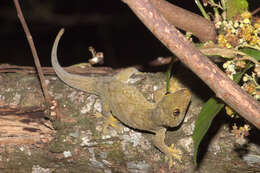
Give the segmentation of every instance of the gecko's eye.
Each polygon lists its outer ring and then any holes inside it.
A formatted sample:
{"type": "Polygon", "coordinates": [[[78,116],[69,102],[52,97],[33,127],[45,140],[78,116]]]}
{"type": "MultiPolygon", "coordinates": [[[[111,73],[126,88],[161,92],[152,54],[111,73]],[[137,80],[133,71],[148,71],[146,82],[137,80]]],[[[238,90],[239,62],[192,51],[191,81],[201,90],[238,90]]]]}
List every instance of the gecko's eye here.
{"type": "Polygon", "coordinates": [[[180,109],[177,109],[173,110],[173,116],[179,116],[180,112],[180,109]]]}

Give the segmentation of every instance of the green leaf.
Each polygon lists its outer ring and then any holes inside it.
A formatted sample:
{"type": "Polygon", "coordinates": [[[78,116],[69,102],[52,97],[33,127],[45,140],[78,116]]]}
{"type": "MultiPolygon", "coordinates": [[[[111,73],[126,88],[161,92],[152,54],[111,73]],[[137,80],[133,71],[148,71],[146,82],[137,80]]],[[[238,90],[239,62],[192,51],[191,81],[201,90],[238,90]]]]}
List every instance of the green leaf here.
{"type": "Polygon", "coordinates": [[[224,103],[220,101],[213,97],[212,97],[205,103],[200,113],[199,114],[195,124],[195,127],[193,135],[194,147],[195,147],[194,152],[194,162],[196,166],[197,164],[197,159],[198,149],[201,141],[208,130],[210,126],[212,121],[214,118],[224,106],[224,103]]]}
{"type": "MultiPolygon", "coordinates": [[[[211,97],[204,105],[202,108],[200,113],[199,114],[195,124],[195,127],[192,138],[193,138],[194,144],[194,156],[193,161],[194,159],[194,163],[197,167],[197,158],[199,146],[203,138],[207,132],[212,122],[215,117],[224,106],[225,104],[221,101],[215,97],[211,97]]],[[[235,75],[234,76],[234,82],[238,83],[241,79],[244,73],[254,65],[251,63],[249,63],[243,70],[235,75]]]]}
{"type": "Polygon", "coordinates": [[[226,0],[227,14],[227,18],[230,19],[231,19],[237,15],[242,13],[248,10],[248,4],[247,0],[226,0]]]}
{"type": "Polygon", "coordinates": [[[243,48],[241,49],[240,50],[240,51],[246,54],[247,54],[247,55],[252,57],[258,61],[260,61],[260,51],[252,48],[243,48]]]}
{"type": "Polygon", "coordinates": [[[167,81],[166,88],[166,93],[170,93],[170,83],[171,73],[173,65],[177,60],[176,57],[171,57],[171,61],[168,67],[166,74],[166,83],[167,81]]]}
{"type": "Polygon", "coordinates": [[[234,82],[238,83],[241,79],[245,72],[250,69],[250,68],[254,66],[253,63],[248,63],[246,67],[240,72],[234,75],[233,80],[234,82]]]}

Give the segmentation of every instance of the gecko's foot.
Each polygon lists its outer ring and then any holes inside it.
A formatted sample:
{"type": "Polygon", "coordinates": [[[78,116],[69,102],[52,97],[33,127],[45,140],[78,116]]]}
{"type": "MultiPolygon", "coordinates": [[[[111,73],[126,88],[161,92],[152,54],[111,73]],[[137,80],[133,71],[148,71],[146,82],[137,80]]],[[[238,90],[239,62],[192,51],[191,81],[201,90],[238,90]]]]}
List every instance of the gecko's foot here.
{"type": "Polygon", "coordinates": [[[159,150],[165,154],[165,160],[168,161],[169,167],[170,168],[172,167],[173,163],[173,159],[176,159],[180,161],[181,163],[181,151],[177,149],[174,148],[174,144],[172,144],[169,148],[164,142],[166,129],[164,128],[157,130],[153,139],[154,144],[159,150]]]}
{"type": "Polygon", "coordinates": [[[181,162],[181,151],[177,149],[174,148],[174,144],[170,144],[172,145],[169,147],[168,146],[168,151],[165,157],[165,161],[169,162],[168,163],[169,168],[171,168],[173,165],[173,158],[176,159],[181,162]]]}
{"type": "Polygon", "coordinates": [[[104,116],[99,112],[97,112],[93,115],[97,118],[100,118],[104,116]]]}
{"type": "Polygon", "coordinates": [[[103,130],[103,134],[106,134],[107,132],[108,125],[109,126],[113,126],[111,127],[115,128],[119,133],[120,129],[118,126],[119,121],[111,115],[106,119],[103,130]]]}

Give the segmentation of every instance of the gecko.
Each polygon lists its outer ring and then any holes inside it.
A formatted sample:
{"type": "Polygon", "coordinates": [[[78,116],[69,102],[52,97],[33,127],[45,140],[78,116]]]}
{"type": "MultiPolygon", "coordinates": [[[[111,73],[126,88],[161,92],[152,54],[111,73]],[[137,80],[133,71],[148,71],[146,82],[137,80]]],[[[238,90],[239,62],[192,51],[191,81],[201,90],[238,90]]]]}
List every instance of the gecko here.
{"type": "Polygon", "coordinates": [[[168,127],[178,127],[183,120],[191,98],[190,92],[185,87],[172,93],[164,95],[160,100],[154,103],[148,101],[136,87],[127,84],[127,80],[134,74],[140,72],[135,68],[127,68],[112,76],[103,76],[95,77],[72,74],[65,71],[59,64],[57,57],[57,49],[60,39],[64,32],[64,29],[61,29],[54,42],[51,54],[51,59],[52,65],[57,75],[63,82],[72,87],[81,90],[85,92],[94,94],[100,97],[102,104],[102,114],[108,119],[112,116],[124,124],[132,128],[153,133],[152,141],[155,147],[165,154],[171,163],[173,158],[181,160],[180,151],[167,146],[164,141],[166,131],[168,127]]]}

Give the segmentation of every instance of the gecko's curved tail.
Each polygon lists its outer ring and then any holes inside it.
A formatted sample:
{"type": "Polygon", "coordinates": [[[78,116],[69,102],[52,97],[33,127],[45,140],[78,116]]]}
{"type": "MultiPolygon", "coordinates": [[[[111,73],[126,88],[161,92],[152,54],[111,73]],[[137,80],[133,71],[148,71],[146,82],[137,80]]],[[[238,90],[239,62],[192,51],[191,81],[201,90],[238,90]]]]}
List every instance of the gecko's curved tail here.
{"type": "Polygon", "coordinates": [[[73,74],[71,74],[65,71],[60,65],[57,58],[57,49],[59,42],[60,39],[64,32],[64,31],[63,27],[59,32],[57,36],[53,45],[51,55],[51,59],[52,65],[56,73],[60,79],[68,85],[74,88],[87,92],[97,94],[99,94],[98,89],[99,88],[98,85],[102,79],[101,79],[94,77],[90,77],[73,74]]]}

